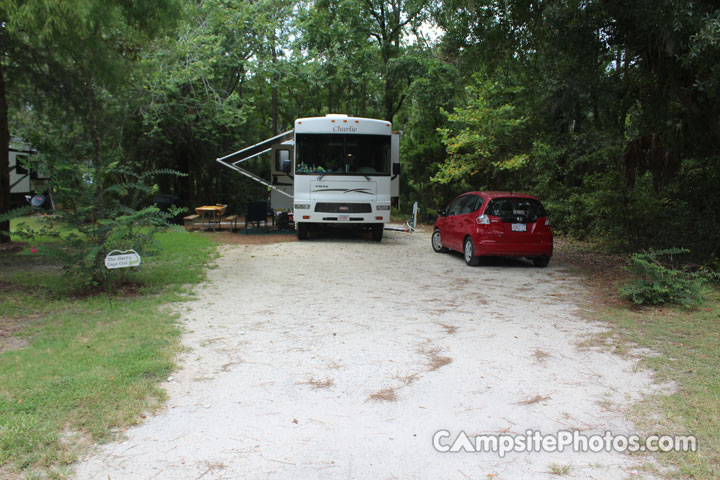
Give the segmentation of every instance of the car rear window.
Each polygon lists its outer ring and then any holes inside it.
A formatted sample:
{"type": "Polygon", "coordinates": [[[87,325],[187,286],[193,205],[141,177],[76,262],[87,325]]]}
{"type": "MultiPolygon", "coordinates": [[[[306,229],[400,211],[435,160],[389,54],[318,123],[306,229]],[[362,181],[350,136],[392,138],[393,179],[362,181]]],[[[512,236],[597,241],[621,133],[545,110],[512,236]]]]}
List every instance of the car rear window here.
{"type": "Polygon", "coordinates": [[[516,221],[518,216],[522,216],[525,221],[534,222],[540,217],[548,216],[545,210],[539,201],[533,199],[521,198],[497,198],[490,201],[485,212],[488,215],[497,216],[504,219],[508,217],[508,221],[516,221]]]}

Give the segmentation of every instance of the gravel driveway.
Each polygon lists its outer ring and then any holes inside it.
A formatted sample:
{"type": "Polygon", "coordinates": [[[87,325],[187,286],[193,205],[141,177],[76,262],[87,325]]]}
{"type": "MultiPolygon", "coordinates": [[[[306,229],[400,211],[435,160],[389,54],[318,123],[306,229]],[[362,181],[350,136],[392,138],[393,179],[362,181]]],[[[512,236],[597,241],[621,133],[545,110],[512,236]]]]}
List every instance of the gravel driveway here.
{"type": "Polygon", "coordinates": [[[635,369],[634,362],[601,350],[578,348],[577,343],[603,326],[582,320],[577,313],[587,293],[569,268],[552,261],[547,269],[538,269],[525,260],[493,261],[475,268],[467,267],[460,255],[433,253],[429,233],[388,232],[380,245],[365,238],[333,237],[277,244],[224,246],[207,283],[198,289],[199,299],[183,305],[184,343],[190,349],[181,358],[181,369],[165,384],[170,396],[165,408],[128,432],[125,441],[105,445],[77,465],[78,479],[530,479],[558,478],[550,472],[569,469],[564,478],[632,478],[642,458],[622,453],[528,452],[509,453],[502,458],[495,452],[440,453],[433,448],[433,434],[446,429],[445,445],[461,434],[525,434],[528,429],[550,434],[563,430],[577,430],[585,434],[634,433],[633,427],[620,411],[653,388],[649,375],[635,369]]]}

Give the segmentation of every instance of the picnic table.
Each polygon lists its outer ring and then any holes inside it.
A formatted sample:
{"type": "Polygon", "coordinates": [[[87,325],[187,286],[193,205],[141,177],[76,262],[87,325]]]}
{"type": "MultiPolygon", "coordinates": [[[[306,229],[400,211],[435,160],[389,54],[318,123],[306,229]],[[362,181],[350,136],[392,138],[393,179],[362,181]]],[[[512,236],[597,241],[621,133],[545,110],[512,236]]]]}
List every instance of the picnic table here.
{"type": "Polygon", "coordinates": [[[228,205],[210,205],[208,206],[201,206],[196,208],[195,210],[198,215],[200,215],[201,221],[201,230],[204,231],[205,224],[212,225],[214,231],[219,224],[220,219],[225,212],[228,205]]]}

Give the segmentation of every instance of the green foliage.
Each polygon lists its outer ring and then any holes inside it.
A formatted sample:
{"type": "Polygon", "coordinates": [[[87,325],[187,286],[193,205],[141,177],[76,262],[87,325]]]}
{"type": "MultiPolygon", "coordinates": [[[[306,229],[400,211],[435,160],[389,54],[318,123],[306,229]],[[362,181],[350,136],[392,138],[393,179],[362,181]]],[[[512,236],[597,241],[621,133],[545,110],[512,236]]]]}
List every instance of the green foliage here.
{"type": "Polygon", "coordinates": [[[447,148],[448,157],[432,180],[442,183],[457,182],[468,186],[487,185],[492,184],[497,173],[514,172],[522,169],[528,162],[527,150],[522,144],[524,137],[522,133],[528,119],[519,112],[516,103],[523,90],[519,87],[506,87],[478,76],[475,83],[467,88],[468,103],[464,106],[455,108],[454,112],[446,114],[450,127],[440,129],[442,140],[447,148]]]}
{"type": "Polygon", "coordinates": [[[446,156],[446,152],[439,129],[445,126],[447,121],[443,112],[453,108],[458,90],[462,90],[462,79],[457,69],[453,66],[434,58],[425,58],[423,62],[423,72],[416,77],[408,89],[408,96],[405,104],[407,108],[400,112],[399,117],[404,133],[401,139],[401,161],[403,165],[403,173],[400,178],[401,182],[401,212],[410,213],[415,200],[421,207],[420,220],[429,221],[435,213],[434,209],[445,205],[448,200],[454,197],[455,185],[430,181],[437,173],[446,156]],[[426,207],[432,209],[432,215],[425,215],[426,207]]]}
{"type": "Polygon", "coordinates": [[[627,269],[633,277],[620,288],[621,296],[639,305],[677,304],[687,307],[691,307],[702,301],[701,280],[695,275],[673,267],[673,262],[677,261],[678,256],[688,254],[689,250],[682,248],[668,249],[631,254],[627,269]],[[665,259],[669,261],[670,266],[663,263],[665,259]]]}
{"type": "MultiPolygon", "coordinates": [[[[268,196],[266,189],[239,175],[232,175],[213,159],[272,136],[271,89],[268,83],[276,74],[284,96],[289,86],[301,89],[294,68],[281,53],[278,57],[279,44],[287,45],[287,22],[290,17],[284,2],[231,2],[212,0],[203,2],[184,2],[185,20],[177,35],[160,39],[140,60],[131,98],[125,99],[132,108],[140,113],[132,119],[131,130],[125,132],[128,155],[138,164],[152,169],[167,168],[186,172],[188,177],[167,177],[159,179],[158,188],[160,192],[171,192],[186,200],[188,206],[219,203],[228,204],[232,213],[242,213],[247,202],[268,196]],[[273,47],[278,61],[273,61],[273,47]]],[[[278,113],[278,127],[282,130],[292,128],[293,112],[284,107],[278,113]]],[[[269,171],[266,156],[249,164],[249,168],[267,178],[269,171]]],[[[283,96],[278,100],[288,105],[283,96]]]]}

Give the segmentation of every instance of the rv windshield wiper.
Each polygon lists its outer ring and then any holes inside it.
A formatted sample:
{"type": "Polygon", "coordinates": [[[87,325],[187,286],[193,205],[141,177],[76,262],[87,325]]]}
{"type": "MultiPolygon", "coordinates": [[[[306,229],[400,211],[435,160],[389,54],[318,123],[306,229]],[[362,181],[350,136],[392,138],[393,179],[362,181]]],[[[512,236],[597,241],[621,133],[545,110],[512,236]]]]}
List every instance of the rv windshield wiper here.
{"type": "Polygon", "coordinates": [[[368,176],[363,174],[364,177],[369,181],[373,180],[368,176]]]}

